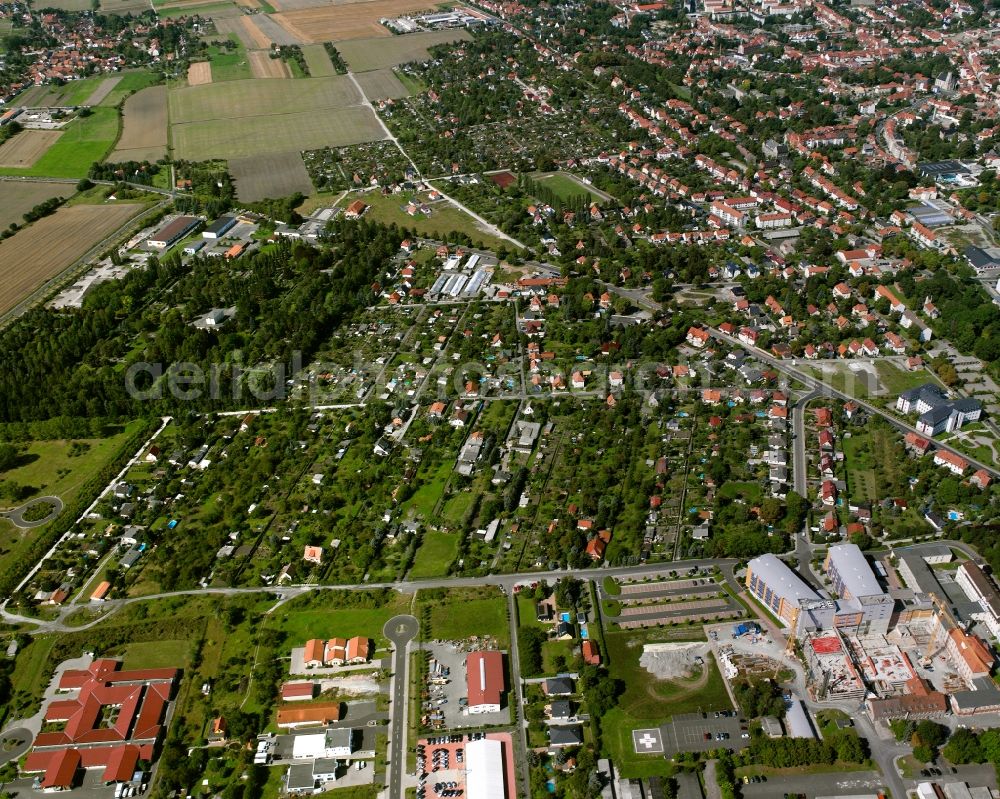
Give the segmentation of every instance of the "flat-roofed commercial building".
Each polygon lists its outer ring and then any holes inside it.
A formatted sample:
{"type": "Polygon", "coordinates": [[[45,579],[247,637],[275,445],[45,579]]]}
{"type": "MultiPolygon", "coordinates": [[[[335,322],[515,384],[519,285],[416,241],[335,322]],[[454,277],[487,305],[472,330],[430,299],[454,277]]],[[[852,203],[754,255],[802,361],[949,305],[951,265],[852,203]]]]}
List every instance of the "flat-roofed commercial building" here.
{"type": "Polygon", "coordinates": [[[981,567],[971,561],[967,561],[959,566],[956,572],[955,581],[963,590],[969,599],[977,603],[983,612],[972,614],[975,619],[984,623],[994,637],[1000,638],[1000,593],[992,578],[983,571],[981,567]]]}
{"type": "Polygon", "coordinates": [[[773,554],[764,554],[748,562],[746,584],[752,595],[762,603],[779,619],[790,627],[797,629],[802,601],[820,600],[819,595],[811,588],[782,561],[773,554]]]}
{"type": "Polygon", "coordinates": [[[506,770],[504,764],[503,742],[484,738],[477,740],[469,741],[466,746],[466,786],[469,799],[506,799],[507,793],[505,782],[506,770]]]}

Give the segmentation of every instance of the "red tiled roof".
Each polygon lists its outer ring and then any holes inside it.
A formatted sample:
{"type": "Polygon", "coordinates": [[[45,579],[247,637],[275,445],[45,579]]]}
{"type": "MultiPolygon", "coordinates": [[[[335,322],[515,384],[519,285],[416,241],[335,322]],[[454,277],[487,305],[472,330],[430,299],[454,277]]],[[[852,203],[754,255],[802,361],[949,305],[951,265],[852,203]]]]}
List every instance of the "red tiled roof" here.
{"type": "Polygon", "coordinates": [[[468,700],[469,707],[481,705],[500,705],[500,694],[504,689],[503,656],[499,651],[491,650],[469,653],[466,663],[468,700]]]}

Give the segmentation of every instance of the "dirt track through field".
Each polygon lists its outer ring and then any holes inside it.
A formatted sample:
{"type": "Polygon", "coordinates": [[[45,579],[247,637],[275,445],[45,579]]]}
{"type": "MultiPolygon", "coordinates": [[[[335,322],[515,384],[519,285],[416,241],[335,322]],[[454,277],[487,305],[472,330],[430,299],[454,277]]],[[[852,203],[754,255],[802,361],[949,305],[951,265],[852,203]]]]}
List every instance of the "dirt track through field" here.
{"type": "Polygon", "coordinates": [[[190,64],[188,70],[188,82],[189,86],[203,85],[212,83],[211,62],[195,62],[190,64]]]}
{"type": "Polygon", "coordinates": [[[254,50],[248,52],[248,58],[252,73],[254,78],[290,78],[291,74],[287,65],[281,58],[271,58],[269,52],[265,50],[254,50]]]}
{"type": "Polygon", "coordinates": [[[9,311],[41,285],[72,265],[92,247],[119,228],[143,209],[138,203],[117,205],[79,205],[60,209],[53,215],[45,217],[14,236],[0,243],[0,314],[9,311]]]}
{"type": "Polygon", "coordinates": [[[62,135],[61,131],[26,130],[9,139],[0,146],[0,167],[11,168],[27,168],[33,166],[62,135]]]}
{"type": "Polygon", "coordinates": [[[99,104],[106,98],[122,79],[120,75],[103,80],[97,88],[87,99],[83,104],[87,106],[95,106],[99,104]]]}

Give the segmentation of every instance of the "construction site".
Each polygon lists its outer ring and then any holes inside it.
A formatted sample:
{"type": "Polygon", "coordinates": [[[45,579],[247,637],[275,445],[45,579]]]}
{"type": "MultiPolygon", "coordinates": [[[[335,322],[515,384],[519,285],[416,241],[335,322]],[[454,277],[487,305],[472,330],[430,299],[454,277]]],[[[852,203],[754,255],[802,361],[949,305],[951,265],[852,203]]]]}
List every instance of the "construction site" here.
{"type": "Polygon", "coordinates": [[[837,629],[808,634],[802,642],[810,694],[818,701],[863,701],[872,720],[889,720],[895,718],[936,718],[950,713],[969,715],[996,711],[1000,705],[1000,692],[989,677],[994,657],[985,644],[956,621],[945,604],[932,597],[924,614],[909,613],[905,622],[894,624],[886,634],[861,634],[837,629]]]}

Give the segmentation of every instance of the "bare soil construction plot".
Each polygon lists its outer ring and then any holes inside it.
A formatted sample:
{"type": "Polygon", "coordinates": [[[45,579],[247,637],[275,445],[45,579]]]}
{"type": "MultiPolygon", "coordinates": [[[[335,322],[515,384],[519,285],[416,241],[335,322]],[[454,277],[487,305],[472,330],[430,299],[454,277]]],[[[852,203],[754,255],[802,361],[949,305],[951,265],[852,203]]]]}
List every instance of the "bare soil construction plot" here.
{"type": "Polygon", "coordinates": [[[405,37],[392,37],[391,33],[379,23],[379,19],[426,10],[432,10],[434,3],[429,0],[382,0],[316,7],[306,7],[292,4],[299,0],[278,1],[275,6],[293,9],[272,15],[273,19],[303,43],[318,43],[372,37],[383,37],[396,39],[405,37]]]}
{"type": "Polygon", "coordinates": [[[62,135],[62,131],[25,130],[9,139],[0,146],[0,167],[11,168],[25,168],[33,166],[38,160],[62,135]]]}
{"type": "Polygon", "coordinates": [[[198,86],[212,83],[211,62],[194,62],[189,65],[187,78],[189,86],[198,86]]]}
{"type": "Polygon", "coordinates": [[[357,39],[339,44],[337,49],[352,71],[361,72],[395,67],[405,63],[425,61],[430,58],[428,48],[436,45],[469,40],[471,36],[463,29],[457,29],[416,33],[391,37],[388,41],[365,39],[357,39]]]}
{"type": "Polygon", "coordinates": [[[96,90],[89,96],[83,105],[94,106],[99,104],[106,98],[122,79],[120,75],[103,80],[96,90]]]}
{"type": "Polygon", "coordinates": [[[231,159],[229,163],[229,171],[235,181],[238,199],[244,202],[253,202],[267,198],[285,197],[296,193],[309,194],[312,190],[312,184],[299,151],[243,158],[231,159]]]}
{"type": "Polygon", "coordinates": [[[401,99],[409,96],[409,92],[405,85],[401,82],[392,69],[381,69],[357,74],[356,78],[366,97],[373,101],[388,99],[401,99]]]}
{"type": "Polygon", "coordinates": [[[253,76],[260,79],[279,78],[290,78],[291,74],[287,65],[281,58],[271,58],[268,50],[253,50],[248,52],[248,58],[253,76]]]}
{"type": "Polygon", "coordinates": [[[167,139],[167,88],[163,86],[154,86],[136,92],[125,101],[123,108],[123,129],[115,150],[107,160],[114,162],[131,161],[155,161],[166,155],[167,139]]]}
{"type": "Polygon", "coordinates": [[[60,183],[27,182],[16,180],[7,180],[0,182],[0,229],[6,229],[12,222],[23,223],[23,214],[42,202],[57,196],[68,197],[74,193],[75,189],[72,184],[60,183]]]}
{"type": "Polygon", "coordinates": [[[307,45],[302,47],[302,51],[311,76],[314,77],[320,77],[333,76],[337,74],[336,70],[324,46],[322,45],[307,45]]]}
{"type": "Polygon", "coordinates": [[[54,214],[44,218],[12,237],[0,243],[0,314],[9,311],[41,285],[72,265],[90,249],[141,211],[143,206],[136,204],[116,205],[80,205],[60,209],[54,214]]]}

